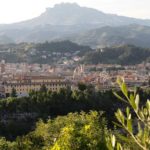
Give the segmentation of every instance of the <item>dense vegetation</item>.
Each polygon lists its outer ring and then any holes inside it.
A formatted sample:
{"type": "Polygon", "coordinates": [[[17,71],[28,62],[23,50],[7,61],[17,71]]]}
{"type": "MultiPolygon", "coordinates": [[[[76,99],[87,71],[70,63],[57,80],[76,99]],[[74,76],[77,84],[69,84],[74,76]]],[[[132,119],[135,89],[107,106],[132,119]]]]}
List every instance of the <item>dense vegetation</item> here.
{"type": "MultiPolygon", "coordinates": [[[[127,104],[123,105],[118,101],[112,101],[115,99],[112,92],[109,91],[105,92],[99,92],[95,91],[90,87],[84,85],[79,83],[79,89],[74,91],[62,89],[58,92],[50,92],[43,88],[38,92],[31,91],[30,97],[26,98],[9,98],[0,102],[1,113],[1,120],[5,118],[4,124],[7,125],[10,121],[15,120],[17,125],[19,120],[22,122],[28,121],[28,124],[34,116],[33,112],[38,114],[38,118],[41,116],[42,120],[37,121],[35,129],[27,133],[24,132],[26,135],[18,137],[12,142],[8,141],[4,138],[0,138],[0,149],[7,150],[53,150],[76,150],[81,149],[94,150],[92,149],[99,150],[99,149],[106,150],[113,150],[114,148],[118,150],[125,149],[148,150],[150,143],[148,140],[150,136],[150,132],[149,127],[145,126],[146,124],[149,126],[148,120],[150,115],[150,105],[147,101],[146,107],[140,108],[138,104],[142,105],[146,102],[146,98],[150,98],[150,91],[144,91],[140,89],[137,89],[136,93],[128,92],[126,87],[124,83],[120,82],[120,87],[124,95],[118,96],[120,92],[116,94],[118,98],[127,103],[127,104]],[[136,118],[135,113],[137,113],[143,123],[139,122],[138,124],[143,126],[137,130],[139,130],[138,134],[132,130],[133,126],[132,123],[136,118]],[[122,131],[118,128],[114,129],[108,125],[112,120],[119,121],[116,125],[123,128],[126,127],[126,130],[129,131],[129,135],[124,133],[125,132],[118,133],[118,131],[122,131]],[[13,114],[23,114],[24,113],[23,118],[18,118],[20,117],[12,118],[13,114]],[[129,104],[131,106],[126,109],[127,113],[127,117],[123,116],[125,107],[129,104]],[[141,97],[145,101],[140,102],[137,93],[140,93],[141,97]],[[116,112],[116,120],[113,117],[113,112],[116,112]],[[28,113],[32,114],[33,116],[24,116],[28,113]],[[118,107],[122,109],[122,110],[115,111],[118,107]],[[132,111],[129,111],[131,107],[136,112],[132,111]],[[105,110],[105,114],[101,111],[98,110],[105,110]],[[10,116],[9,120],[6,116],[10,116]],[[138,144],[137,142],[135,139],[138,139],[138,144]],[[75,112],[73,113],[68,113],[69,112],[75,112]],[[48,115],[50,115],[48,120],[48,115]],[[81,111],[84,110],[85,112],[81,111]],[[96,111],[89,111],[94,110],[96,111]],[[110,119],[107,121],[105,120],[110,119]],[[145,149],[141,148],[144,147],[145,149]]],[[[10,125],[10,129],[13,128],[12,130],[8,132],[10,136],[13,130],[16,130],[16,127],[10,125]]],[[[4,130],[0,126],[1,136],[4,130]]],[[[135,124],[133,129],[136,129],[135,124]]]]}
{"type": "Polygon", "coordinates": [[[35,48],[39,51],[43,50],[42,51],[58,52],[64,53],[67,52],[71,52],[69,53],[79,51],[83,52],[87,51],[86,52],[89,50],[91,50],[91,48],[87,46],[85,46],[79,45],[69,41],[62,41],[58,42],[46,42],[41,44],[37,44],[35,48]]]}
{"type": "Polygon", "coordinates": [[[17,98],[11,98],[5,99],[0,101],[0,117],[2,122],[1,122],[0,126],[2,130],[0,130],[0,134],[7,137],[9,139],[14,139],[17,135],[21,135],[26,133],[31,130],[34,126],[36,121],[40,118],[44,119],[45,120],[49,117],[53,118],[59,115],[66,115],[70,112],[78,112],[83,111],[88,112],[91,110],[104,111],[106,112],[105,116],[111,120],[108,122],[111,122],[112,114],[116,109],[117,105],[121,106],[121,104],[114,100],[116,99],[112,92],[113,91],[97,91],[93,90],[93,87],[88,86],[84,86],[79,84],[79,90],[75,90],[73,91],[69,89],[63,89],[57,92],[52,92],[44,90],[37,92],[34,91],[30,92],[30,96],[29,97],[17,98]]]}
{"type": "Polygon", "coordinates": [[[108,48],[100,49],[99,50],[87,53],[88,54],[84,57],[83,62],[89,64],[89,63],[92,64],[104,63],[105,64],[116,64],[129,65],[133,64],[131,65],[142,63],[144,61],[149,61],[150,59],[150,49],[148,49],[137,47],[130,45],[126,45],[124,46],[112,47],[108,48]]]}
{"type": "Polygon", "coordinates": [[[100,63],[109,64],[116,64],[131,65],[141,63],[146,61],[150,62],[150,49],[146,48],[142,48],[130,45],[127,45],[115,47],[107,47],[102,49],[94,50],[87,46],[84,46],[73,43],[69,41],[62,41],[60,42],[50,42],[52,43],[47,42],[38,44],[29,43],[11,44],[4,45],[0,45],[0,59],[5,59],[7,63],[8,62],[14,62],[12,63],[19,62],[35,63],[46,64],[44,63],[50,64],[63,63],[63,61],[67,60],[71,60],[72,62],[72,57],[77,56],[81,57],[82,59],[81,63],[90,64],[96,64],[100,63]]]}
{"type": "Polygon", "coordinates": [[[88,149],[106,149],[106,144],[105,137],[109,136],[109,131],[107,130],[106,123],[105,119],[102,117],[102,113],[94,112],[96,111],[91,111],[91,112],[87,114],[83,112],[79,113],[81,114],[75,113],[71,113],[66,116],[61,117],[57,117],[57,118],[53,120],[49,119],[45,124],[42,120],[37,123],[35,131],[31,132],[27,135],[16,139],[16,141],[11,143],[6,141],[5,139],[1,139],[0,142],[0,148],[8,150],[8,149],[17,150],[39,150],[43,149],[44,150],[48,149],[53,150],[67,150],[88,149]]]}
{"type": "Polygon", "coordinates": [[[28,43],[12,44],[0,45],[0,60],[5,59],[7,63],[8,62],[12,62],[14,63],[18,62],[37,63],[41,64],[45,63],[50,64],[54,63],[54,64],[59,61],[64,57],[68,57],[68,59],[72,59],[69,57],[72,57],[76,55],[78,56],[82,56],[84,53],[92,50],[90,47],[86,46],[79,45],[69,41],[61,41],[57,42],[47,42],[38,44],[32,43],[28,43]],[[67,56],[65,55],[65,53],[69,53],[71,55],[67,56]]]}

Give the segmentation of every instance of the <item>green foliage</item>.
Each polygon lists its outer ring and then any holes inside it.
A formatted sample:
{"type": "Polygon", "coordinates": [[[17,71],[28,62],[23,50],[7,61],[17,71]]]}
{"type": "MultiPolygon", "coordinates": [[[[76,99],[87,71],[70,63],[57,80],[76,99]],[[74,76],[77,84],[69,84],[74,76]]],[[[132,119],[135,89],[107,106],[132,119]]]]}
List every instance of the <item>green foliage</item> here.
{"type": "MultiPolygon", "coordinates": [[[[141,101],[137,92],[129,92],[126,85],[123,80],[117,80],[123,95],[118,94],[119,90],[115,95],[122,101],[118,102],[112,91],[95,91],[92,86],[84,86],[78,90],[71,91],[70,89],[61,89],[60,91],[54,92],[48,91],[43,88],[45,90],[37,91],[31,91],[29,97],[15,98],[9,98],[0,101],[0,113],[1,117],[0,130],[0,134],[5,136],[9,139],[14,140],[19,135],[14,142],[10,142],[3,138],[0,139],[0,149],[13,150],[59,150],[79,150],[77,149],[97,150],[101,149],[117,150],[130,149],[132,150],[149,149],[150,130],[149,129],[150,102],[148,100],[144,106],[145,101],[141,101]],[[114,111],[118,122],[115,121],[115,125],[119,127],[112,131],[108,130],[110,126],[112,130],[111,121],[114,120],[113,115],[114,111]],[[105,116],[108,120],[108,127],[106,126],[106,122],[102,114],[103,113],[97,113],[102,110],[105,111],[105,116]],[[35,129],[33,131],[34,123],[41,118],[41,120],[37,122],[35,129]],[[124,108],[128,105],[128,108],[124,108]],[[97,110],[95,111],[89,111],[91,110],[97,110]],[[47,118],[53,118],[48,120],[47,118]]],[[[144,91],[138,88],[138,92],[141,93],[143,99],[146,99],[150,94],[149,90],[144,91]]]]}
{"type": "Polygon", "coordinates": [[[34,133],[37,136],[43,137],[44,141],[45,149],[50,149],[55,150],[59,149],[64,150],[70,150],[85,149],[90,150],[97,149],[106,149],[105,137],[108,136],[108,132],[105,119],[102,117],[102,113],[99,113],[95,111],[91,111],[91,112],[87,114],[83,112],[79,113],[81,114],[75,113],[71,113],[66,116],[62,117],[58,117],[54,120],[50,120],[49,119],[47,123],[43,123],[41,120],[37,125],[37,127],[34,133]]]}
{"type": "Polygon", "coordinates": [[[41,120],[36,124],[36,129],[32,132],[27,135],[22,137],[18,137],[15,142],[9,142],[7,141],[3,138],[0,139],[0,149],[7,150],[59,150],[57,149],[64,150],[76,150],[80,149],[93,150],[98,150],[100,149],[107,150],[107,147],[105,138],[109,136],[110,131],[108,130],[106,125],[106,121],[103,116],[103,112],[91,111],[88,113],[83,112],[79,113],[69,113],[68,115],[55,118],[56,119],[49,119],[46,123],[41,120]]]}
{"type": "Polygon", "coordinates": [[[17,93],[15,88],[13,86],[11,93],[11,97],[17,97],[17,93]]]}
{"type": "Polygon", "coordinates": [[[104,48],[102,52],[100,51],[93,51],[86,54],[83,60],[83,63],[98,64],[98,63],[111,64],[120,64],[125,65],[138,64],[143,62],[144,61],[149,59],[150,57],[150,49],[147,49],[134,46],[128,45],[124,45],[126,46],[112,47],[108,48],[104,48]]]}
{"type": "MultiPolygon", "coordinates": [[[[126,99],[122,98],[117,94],[115,94],[119,99],[127,103],[130,107],[127,107],[125,111],[123,111],[120,109],[119,108],[115,114],[118,123],[115,122],[115,126],[116,125],[122,129],[127,133],[127,136],[123,136],[123,134],[121,135],[123,138],[127,140],[127,138],[132,140],[131,143],[134,144],[137,148],[135,149],[139,149],[146,150],[150,149],[150,102],[148,99],[147,101],[145,105],[145,106],[140,107],[139,104],[140,102],[140,98],[138,94],[137,95],[135,90],[134,93],[129,93],[124,81],[122,79],[118,79],[117,81],[120,88],[126,99]],[[132,109],[132,113],[131,111],[132,109]]],[[[110,149],[112,149],[116,147],[117,150],[123,149],[120,143],[119,143],[115,141],[115,137],[114,134],[112,139],[112,135],[108,141],[109,143],[110,149]],[[111,140],[111,144],[110,142],[111,140]]],[[[126,146],[131,149],[132,145],[131,145],[126,146]]]]}
{"type": "Polygon", "coordinates": [[[47,89],[45,85],[43,83],[40,89],[40,92],[46,93],[47,91],[47,89]]]}
{"type": "Polygon", "coordinates": [[[40,51],[55,52],[64,52],[62,53],[67,52],[74,52],[78,50],[79,51],[81,51],[81,53],[87,51],[91,50],[91,48],[87,46],[78,45],[78,44],[72,42],[67,40],[67,41],[50,42],[46,42],[41,44],[37,44],[36,47],[37,50],[40,51]]]}
{"type": "Polygon", "coordinates": [[[115,102],[115,97],[112,92],[113,91],[94,91],[92,87],[84,85],[82,85],[80,89],[81,90],[76,90],[72,91],[68,89],[62,89],[59,91],[55,92],[47,91],[47,93],[45,87],[44,90],[40,91],[30,91],[29,96],[30,97],[12,98],[8,98],[0,101],[0,112],[2,115],[5,111],[6,114],[23,113],[29,113],[46,114],[52,116],[63,115],[71,112],[84,110],[82,111],[88,111],[94,109],[94,110],[98,110],[109,111],[114,109],[113,106],[113,102],[115,102]],[[112,109],[109,109],[111,105],[112,109]]]}
{"type": "Polygon", "coordinates": [[[86,90],[87,86],[86,85],[82,83],[78,83],[78,88],[81,92],[82,91],[86,90]]]}
{"type": "Polygon", "coordinates": [[[33,43],[28,43],[10,44],[0,45],[0,51],[5,51],[0,54],[0,59],[4,59],[8,62],[14,63],[21,62],[33,63],[46,64],[44,63],[51,64],[55,64],[57,60],[58,62],[62,56],[63,57],[64,57],[64,53],[74,53],[78,51],[79,51],[78,55],[82,56],[87,52],[92,50],[89,46],[85,46],[79,45],[70,41],[59,41],[57,42],[48,42],[35,44],[33,43]],[[55,55],[54,57],[53,53],[61,53],[61,56],[56,57],[58,56],[55,55]],[[44,55],[48,57],[44,59],[40,56],[44,55]],[[7,52],[9,48],[10,52],[7,52]],[[55,57],[55,61],[53,58],[55,57]]]}
{"type": "Polygon", "coordinates": [[[7,139],[3,138],[0,138],[0,150],[18,150],[14,147],[16,147],[16,143],[14,142],[9,142],[5,140],[7,139]]]}
{"type": "Polygon", "coordinates": [[[36,121],[40,118],[44,120],[46,120],[49,116],[53,117],[53,118],[58,116],[59,115],[66,115],[70,112],[78,112],[82,111],[89,112],[90,110],[105,111],[105,115],[109,121],[110,124],[112,119],[113,121],[112,113],[114,113],[116,108],[115,108],[118,104],[116,103],[114,104],[116,98],[115,97],[112,92],[113,91],[95,91],[92,86],[86,86],[86,88],[84,91],[78,90],[62,89],[56,92],[46,91],[48,92],[40,91],[30,91],[29,96],[29,97],[14,98],[10,98],[4,99],[0,101],[0,110],[1,120],[5,120],[6,122],[7,123],[1,122],[0,123],[0,134],[1,136],[5,136],[6,138],[11,140],[19,136],[27,134],[35,125],[36,121]]]}

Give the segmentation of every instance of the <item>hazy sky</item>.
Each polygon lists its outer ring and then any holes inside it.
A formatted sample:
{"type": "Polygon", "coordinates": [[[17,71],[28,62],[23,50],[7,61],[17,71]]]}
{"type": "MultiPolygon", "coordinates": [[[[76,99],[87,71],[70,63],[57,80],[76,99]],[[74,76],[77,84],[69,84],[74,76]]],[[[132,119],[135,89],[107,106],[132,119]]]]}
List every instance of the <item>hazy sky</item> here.
{"type": "Polygon", "coordinates": [[[24,20],[38,16],[43,12],[45,11],[45,8],[50,7],[51,7],[55,4],[63,2],[75,2],[81,5],[81,6],[85,6],[95,8],[100,10],[104,12],[110,13],[127,16],[139,18],[150,19],[150,0],[0,0],[0,23],[9,23],[16,22],[24,20]]]}

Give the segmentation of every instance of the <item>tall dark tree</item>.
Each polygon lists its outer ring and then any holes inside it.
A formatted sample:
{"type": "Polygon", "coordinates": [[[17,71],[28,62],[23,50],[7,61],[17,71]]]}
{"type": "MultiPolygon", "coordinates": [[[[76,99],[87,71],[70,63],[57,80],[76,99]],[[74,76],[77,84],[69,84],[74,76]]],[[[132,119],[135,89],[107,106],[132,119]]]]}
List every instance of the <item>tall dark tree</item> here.
{"type": "Polygon", "coordinates": [[[17,97],[17,93],[15,88],[13,86],[11,93],[11,97],[17,97]]]}
{"type": "Polygon", "coordinates": [[[87,86],[83,83],[78,83],[78,89],[81,91],[83,91],[87,89],[87,86]]]}
{"type": "Polygon", "coordinates": [[[47,88],[46,88],[45,84],[43,84],[40,89],[41,92],[46,93],[47,92],[47,88]]]}

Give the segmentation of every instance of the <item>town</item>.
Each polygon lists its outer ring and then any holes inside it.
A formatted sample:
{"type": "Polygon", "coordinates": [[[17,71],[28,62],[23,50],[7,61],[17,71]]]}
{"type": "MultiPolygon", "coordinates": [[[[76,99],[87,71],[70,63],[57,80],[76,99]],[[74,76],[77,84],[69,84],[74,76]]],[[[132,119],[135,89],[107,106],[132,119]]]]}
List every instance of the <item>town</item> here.
{"type": "Polygon", "coordinates": [[[149,9],[150,5],[150,0],[145,0],[140,1],[132,0],[106,0],[54,0],[20,0],[1,0],[0,5],[0,150],[150,150],[150,13],[149,9]]]}
{"type": "Polygon", "coordinates": [[[125,81],[128,86],[132,88],[137,87],[146,88],[150,86],[150,63],[142,63],[142,64],[126,66],[114,64],[108,64],[86,65],[80,64],[72,65],[59,64],[55,65],[44,64],[12,63],[8,63],[3,60],[0,63],[0,97],[2,98],[10,96],[13,89],[17,92],[18,97],[28,96],[29,92],[32,90],[38,91],[42,85],[45,85],[47,89],[52,91],[56,91],[60,89],[69,87],[72,89],[76,89],[78,83],[82,83],[92,85],[95,89],[100,90],[109,90],[114,88],[118,88],[116,82],[117,77],[122,77],[125,81]]]}

